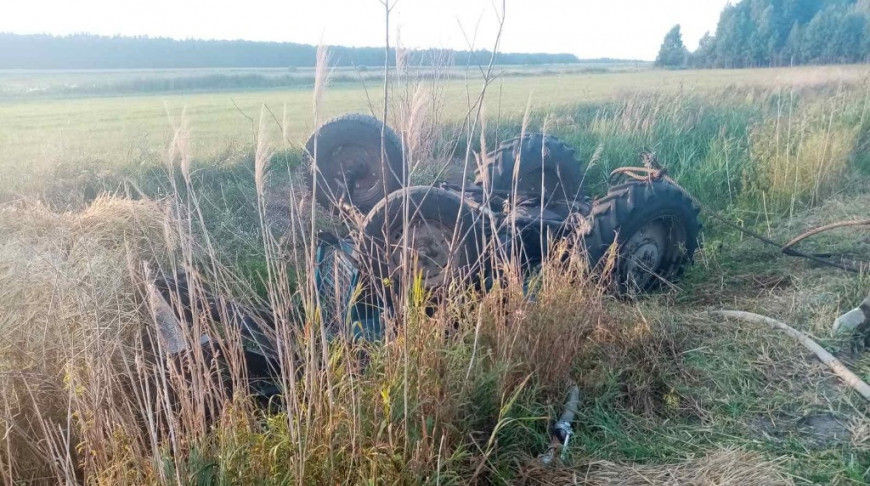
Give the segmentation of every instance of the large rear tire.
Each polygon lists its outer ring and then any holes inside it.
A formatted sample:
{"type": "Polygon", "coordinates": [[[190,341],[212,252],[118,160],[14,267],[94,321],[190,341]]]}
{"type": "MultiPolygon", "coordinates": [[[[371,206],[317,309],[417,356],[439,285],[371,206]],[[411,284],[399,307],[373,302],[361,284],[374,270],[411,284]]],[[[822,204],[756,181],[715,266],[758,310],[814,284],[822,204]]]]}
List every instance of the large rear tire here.
{"type": "Polygon", "coordinates": [[[584,233],[584,242],[591,268],[599,270],[611,269],[610,282],[622,293],[631,295],[653,290],[680,277],[688,265],[692,263],[695,252],[699,245],[700,222],[698,217],[700,208],[684,189],[672,183],[662,180],[650,182],[632,182],[613,187],[605,197],[595,202],[588,220],[590,224],[584,233]],[[608,249],[616,242],[615,263],[607,266],[608,249]]]}
{"type": "MultiPolygon", "coordinates": [[[[345,204],[349,204],[366,213],[388,194],[401,187],[401,182],[405,174],[401,142],[395,132],[375,117],[361,114],[346,114],[330,120],[319,127],[306,143],[306,158],[309,168],[314,165],[316,176],[316,198],[321,205],[330,210],[345,204]]],[[[309,182],[313,182],[309,171],[309,182]]]]}
{"type": "Polygon", "coordinates": [[[515,185],[517,197],[521,199],[540,199],[547,206],[550,202],[560,201],[575,202],[580,200],[581,196],[583,174],[580,162],[575,157],[574,150],[556,137],[542,134],[530,134],[505,141],[494,151],[486,155],[482,169],[478,171],[477,184],[488,188],[493,191],[512,195],[515,185]],[[513,182],[516,171],[516,184],[513,182]]]}
{"type": "Polygon", "coordinates": [[[372,283],[387,283],[399,285],[409,266],[417,265],[412,269],[422,273],[423,285],[429,292],[456,280],[468,281],[480,267],[481,246],[483,241],[476,211],[455,192],[431,186],[417,186],[393,192],[374,207],[368,215],[363,225],[363,236],[360,248],[361,253],[368,257],[371,267],[362,270],[370,275],[372,283]]]}

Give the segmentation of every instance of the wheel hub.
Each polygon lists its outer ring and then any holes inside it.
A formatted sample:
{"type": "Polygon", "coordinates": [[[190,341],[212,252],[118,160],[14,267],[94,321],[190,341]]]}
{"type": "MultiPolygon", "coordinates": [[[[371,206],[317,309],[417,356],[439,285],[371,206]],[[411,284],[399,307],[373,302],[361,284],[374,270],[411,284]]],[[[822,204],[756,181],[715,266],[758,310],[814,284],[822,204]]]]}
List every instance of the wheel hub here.
{"type": "Polygon", "coordinates": [[[667,229],[664,221],[655,220],[648,223],[632,235],[626,243],[624,253],[624,263],[626,282],[629,291],[634,292],[644,290],[653,279],[659,278],[658,273],[666,253],[667,237],[667,229]]]}
{"type": "Polygon", "coordinates": [[[353,200],[354,196],[376,189],[381,175],[372,162],[380,160],[379,150],[359,145],[345,145],[338,148],[332,155],[338,166],[332,185],[332,189],[340,197],[347,197],[353,200]]]}
{"type": "MultiPolygon", "coordinates": [[[[424,287],[432,288],[443,283],[445,269],[449,263],[450,251],[450,242],[452,238],[452,228],[435,221],[414,221],[410,225],[408,236],[409,251],[407,257],[408,262],[416,262],[417,268],[422,274],[424,287]]],[[[401,235],[396,235],[395,246],[391,259],[398,269],[403,263],[403,243],[401,235]]]]}

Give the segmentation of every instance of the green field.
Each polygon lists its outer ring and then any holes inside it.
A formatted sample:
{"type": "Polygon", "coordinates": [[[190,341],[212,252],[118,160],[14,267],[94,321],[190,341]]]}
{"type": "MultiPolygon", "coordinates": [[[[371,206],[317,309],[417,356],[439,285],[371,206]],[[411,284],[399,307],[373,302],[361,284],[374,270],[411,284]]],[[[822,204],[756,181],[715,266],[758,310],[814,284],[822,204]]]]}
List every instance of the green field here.
{"type": "MultiPolygon", "coordinates": [[[[16,190],[38,182],[41,177],[59,163],[70,164],[80,161],[89,166],[105,168],[155,163],[168,143],[175,124],[184,116],[191,130],[190,151],[195,158],[213,157],[251,142],[253,130],[248,116],[259,120],[264,105],[282,121],[289,141],[302,144],[312,130],[314,121],[310,86],[291,90],[89,97],[35,99],[25,98],[0,99],[0,191],[16,190]]],[[[735,88],[784,89],[802,89],[820,85],[861,84],[870,70],[866,66],[808,67],[784,69],[727,71],[643,71],[639,72],[508,77],[498,79],[491,88],[485,110],[492,116],[520,117],[528,104],[535,113],[555,112],[578,104],[625,100],[650,93],[682,94],[688,96],[735,88]]],[[[321,110],[323,117],[352,111],[381,112],[382,101],[380,84],[375,79],[362,88],[359,83],[341,82],[327,88],[321,110]]],[[[467,111],[467,94],[476,92],[480,82],[452,80],[439,86],[447,120],[459,120],[467,111]]],[[[267,123],[268,127],[277,131],[275,123],[267,123]]],[[[17,79],[17,84],[25,84],[27,80],[17,79]]],[[[38,86],[39,78],[30,82],[38,86]]]]}
{"type": "MultiPolygon", "coordinates": [[[[234,85],[237,90],[248,89],[312,86],[314,77],[314,68],[306,67],[285,68],[188,68],[166,69],[48,70],[0,70],[0,98],[105,95],[156,92],[177,92],[230,90],[234,85]]],[[[598,62],[581,62],[570,64],[544,64],[531,66],[517,65],[497,65],[494,70],[499,76],[518,76],[552,74],[568,74],[636,71],[650,68],[650,62],[602,61],[598,62]]],[[[333,67],[331,71],[333,80],[344,81],[358,81],[362,79],[377,82],[383,77],[382,69],[370,67],[333,67]]],[[[406,73],[415,76],[432,76],[436,75],[464,79],[472,67],[448,66],[419,67],[410,66],[405,69],[406,73]]]]}
{"type": "MultiPolygon", "coordinates": [[[[0,73],[0,134],[0,336],[0,478],[7,483],[47,478],[108,483],[286,484],[339,483],[489,483],[866,484],[870,479],[870,416],[866,402],[799,345],[774,330],[704,316],[704,310],[737,309],[771,315],[809,334],[865,380],[870,380],[870,354],[858,340],[830,334],[833,318],[860,302],[870,287],[870,278],[790,258],[704,216],[703,246],[685,278],[664,291],[633,302],[601,291],[578,260],[550,262],[537,275],[538,295],[529,299],[519,279],[486,293],[461,290],[436,312],[427,312],[425,295],[410,291],[394,336],[385,343],[323,343],[307,289],[302,239],[314,228],[341,227],[332,215],[312,210],[300,181],[301,146],[318,120],[349,111],[383,113],[382,83],[368,72],[363,83],[342,78],[326,87],[315,117],[312,87],[134,94],[27,94],[29,86],[91,82],[108,86],[104,73],[0,73]],[[144,265],[166,271],[183,266],[238,298],[288,310],[287,353],[302,360],[285,378],[285,400],[268,408],[212,385],[209,363],[188,364],[200,387],[167,386],[140,336],[153,322],[143,298],[144,265]],[[565,460],[544,468],[534,458],[548,447],[547,428],[572,380],[582,389],[581,412],[565,460]],[[174,126],[189,126],[189,139],[173,145],[174,126]]],[[[587,173],[590,195],[602,195],[610,169],[637,164],[642,151],[653,150],[671,175],[711,211],[779,242],[826,222],[867,217],[870,206],[870,67],[862,65],[739,70],[516,73],[499,77],[489,86],[476,131],[464,130],[482,83],[473,69],[468,78],[396,77],[390,87],[389,122],[404,134],[418,182],[443,168],[461,169],[466,145],[475,151],[520,132],[528,108],[528,130],[553,132],[574,148],[587,173]]],[[[866,260],[870,251],[866,228],[855,227],[816,237],[801,248],[866,260]]],[[[108,73],[112,80],[139,79],[140,73],[108,73]]]]}

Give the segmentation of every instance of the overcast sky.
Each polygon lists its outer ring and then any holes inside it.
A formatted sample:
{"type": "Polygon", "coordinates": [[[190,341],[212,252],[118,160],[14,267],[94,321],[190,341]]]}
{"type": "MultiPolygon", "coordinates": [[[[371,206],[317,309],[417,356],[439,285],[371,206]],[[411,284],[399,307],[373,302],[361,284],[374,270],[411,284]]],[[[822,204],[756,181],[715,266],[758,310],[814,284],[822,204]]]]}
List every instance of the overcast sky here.
{"type": "MultiPolygon", "coordinates": [[[[179,38],[239,39],[361,46],[383,46],[384,32],[383,8],[378,0],[0,0],[0,32],[66,34],[84,32],[105,35],[143,35],[179,38]]],[[[675,23],[681,23],[687,48],[694,49],[705,31],[714,31],[720,11],[729,0],[507,0],[507,14],[501,50],[515,52],[568,52],[583,58],[613,57],[653,60],[664,35],[675,23]]],[[[393,37],[397,35],[404,47],[436,47],[462,49],[469,47],[463,30],[478,48],[491,48],[497,23],[493,4],[501,5],[501,0],[392,0],[396,3],[391,20],[393,37]]]]}

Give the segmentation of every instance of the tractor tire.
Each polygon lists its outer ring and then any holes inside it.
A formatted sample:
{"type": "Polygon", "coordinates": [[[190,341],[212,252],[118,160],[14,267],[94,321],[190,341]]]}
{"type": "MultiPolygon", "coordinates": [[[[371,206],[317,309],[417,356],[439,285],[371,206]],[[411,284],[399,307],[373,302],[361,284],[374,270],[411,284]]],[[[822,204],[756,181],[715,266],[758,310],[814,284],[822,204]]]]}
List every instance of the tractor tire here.
{"type": "MultiPolygon", "coordinates": [[[[317,176],[315,195],[318,202],[326,209],[332,210],[349,203],[363,213],[367,212],[388,194],[401,187],[405,172],[401,141],[395,132],[375,117],[361,114],[346,114],[329,120],[319,127],[306,143],[305,158],[309,169],[313,168],[317,176]],[[384,157],[381,157],[382,133],[384,157]]],[[[308,182],[312,183],[312,171],[308,170],[308,182]]]]}
{"type": "Polygon", "coordinates": [[[369,277],[370,283],[378,285],[402,285],[403,265],[417,265],[412,270],[422,273],[423,285],[426,290],[432,291],[456,279],[469,280],[481,266],[480,257],[483,240],[477,212],[455,192],[431,186],[415,186],[393,192],[375,206],[365,219],[358,253],[362,257],[361,272],[369,277]],[[407,197],[408,225],[404,226],[404,205],[407,197]],[[408,251],[403,251],[403,236],[407,237],[408,251]]]}
{"type": "Polygon", "coordinates": [[[699,237],[701,226],[699,219],[700,208],[694,200],[684,189],[670,182],[660,180],[651,182],[632,182],[612,187],[606,196],[596,201],[587,219],[589,223],[583,235],[583,241],[591,268],[599,271],[609,270],[610,274],[605,276],[619,293],[632,295],[653,290],[680,277],[688,265],[693,262],[694,254],[699,245],[699,237]],[[609,250],[615,241],[616,245],[614,265],[608,265],[609,250]]]}
{"type": "Polygon", "coordinates": [[[485,180],[489,182],[488,188],[494,192],[512,195],[514,188],[514,173],[516,169],[516,193],[519,199],[539,199],[546,204],[553,201],[575,202],[581,199],[583,172],[572,148],[555,137],[541,134],[530,134],[503,142],[496,150],[486,155],[482,168],[478,171],[476,183],[486,188],[485,180]]]}

